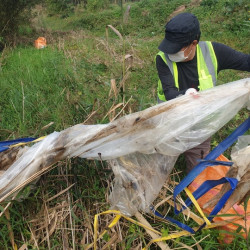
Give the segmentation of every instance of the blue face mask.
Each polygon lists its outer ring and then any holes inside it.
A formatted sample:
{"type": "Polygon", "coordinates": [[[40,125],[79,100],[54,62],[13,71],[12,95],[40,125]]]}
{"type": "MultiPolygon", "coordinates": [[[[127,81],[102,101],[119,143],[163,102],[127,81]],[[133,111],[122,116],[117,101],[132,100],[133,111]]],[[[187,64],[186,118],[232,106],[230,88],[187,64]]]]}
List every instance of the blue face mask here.
{"type": "Polygon", "coordinates": [[[174,62],[182,62],[186,60],[189,56],[191,54],[192,50],[191,50],[187,56],[184,56],[184,52],[188,49],[189,45],[184,51],[180,51],[174,54],[168,54],[169,59],[174,62]]]}

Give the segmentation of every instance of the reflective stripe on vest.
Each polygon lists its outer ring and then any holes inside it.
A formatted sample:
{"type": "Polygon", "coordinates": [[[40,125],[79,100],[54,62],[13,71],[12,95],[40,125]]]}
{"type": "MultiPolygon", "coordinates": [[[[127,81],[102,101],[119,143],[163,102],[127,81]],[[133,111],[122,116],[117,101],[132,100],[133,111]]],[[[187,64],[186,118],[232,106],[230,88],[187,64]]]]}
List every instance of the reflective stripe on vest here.
{"type": "MultiPolygon", "coordinates": [[[[216,85],[217,73],[217,59],[214,52],[211,42],[205,41],[207,42],[200,42],[197,46],[197,66],[199,81],[199,90],[203,90],[211,88],[216,85]]],[[[169,59],[168,55],[161,51],[156,55],[160,55],[163,60],[169,68],[173,77],[175,82],[175,86],[179,89],[178,74],[177,64],[169,59]]],[[[166,101],[166,100],[162,87],[161,81],[159,79],[158,84],[157,92],[158,94],[158,98],[162,101],[166,101]]]]}

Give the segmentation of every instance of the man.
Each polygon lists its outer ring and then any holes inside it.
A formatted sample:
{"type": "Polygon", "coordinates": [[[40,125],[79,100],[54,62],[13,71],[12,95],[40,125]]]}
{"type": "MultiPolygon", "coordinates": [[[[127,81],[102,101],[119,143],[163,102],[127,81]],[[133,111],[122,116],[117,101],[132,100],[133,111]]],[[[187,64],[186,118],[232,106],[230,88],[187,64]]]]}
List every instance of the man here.
{"type": "MultiPolygon", "coordinates": [[[[218,73],[222,70],[229,69],[241,70],[250,72],[250,55],[236,51],[225,45],[215,42],[199,42],[201,33],[198,19],[192,13],[181,13],[170,20],[165,27],[165,37],[158,47],[160,51],[156,57],[156,65],[159,77],[158,88],[158,103],[175,98],[181,95],[188,94],[196,95],[197,91],[201,91],[215,86],[218,73]]],[[[210,150],[210,138],[198,146],[185,152],[185,156],[187,164],[187,173],[197,164],[197,160],[206,156],[210,150]]]]}

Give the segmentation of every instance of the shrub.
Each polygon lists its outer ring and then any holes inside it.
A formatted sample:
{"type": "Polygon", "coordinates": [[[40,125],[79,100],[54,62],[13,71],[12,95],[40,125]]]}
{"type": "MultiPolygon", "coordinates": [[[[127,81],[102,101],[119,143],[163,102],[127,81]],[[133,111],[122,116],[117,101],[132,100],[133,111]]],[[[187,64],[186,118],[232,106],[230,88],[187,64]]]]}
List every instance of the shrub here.
{"type": "Polygon", "coordinates": [[[0,37],[3,41],[1,42],[11,41],[16,34],[19,27],[21,25],[25,23],[28,23],[31,17],[31,15],[26,13],[30,13],[30,9],[37,3],[42,1],[36,0],[0,0],[0,37]]]}

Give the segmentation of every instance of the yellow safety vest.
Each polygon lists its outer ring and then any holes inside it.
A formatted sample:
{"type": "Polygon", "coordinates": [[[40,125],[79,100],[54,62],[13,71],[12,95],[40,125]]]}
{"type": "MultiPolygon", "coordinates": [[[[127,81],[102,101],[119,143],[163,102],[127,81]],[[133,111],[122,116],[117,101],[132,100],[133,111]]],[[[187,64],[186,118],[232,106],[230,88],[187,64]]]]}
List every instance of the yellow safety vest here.
{"type": "MultiPolygon", "coordinates": [[[[211,88],[215,86],[216,85],[217,75],[217,59],[211,42],[207,41],[205,42],[199,42],[197,45],[197,63],[199,82],[199,90],[203,90],[211,88]]],[[[179,89],[178,75],[178,71],[176,62],[172,62],[164,52],[160,51],[157,55],[160,55],[163,60],[169,68],[174,78],[175,84],[175,86],[179,89]]],[[[158,82],[158,86],[157,91],[159,100],[164,101],[166,101],[162,86],[160,79],[158,82]]]]}

